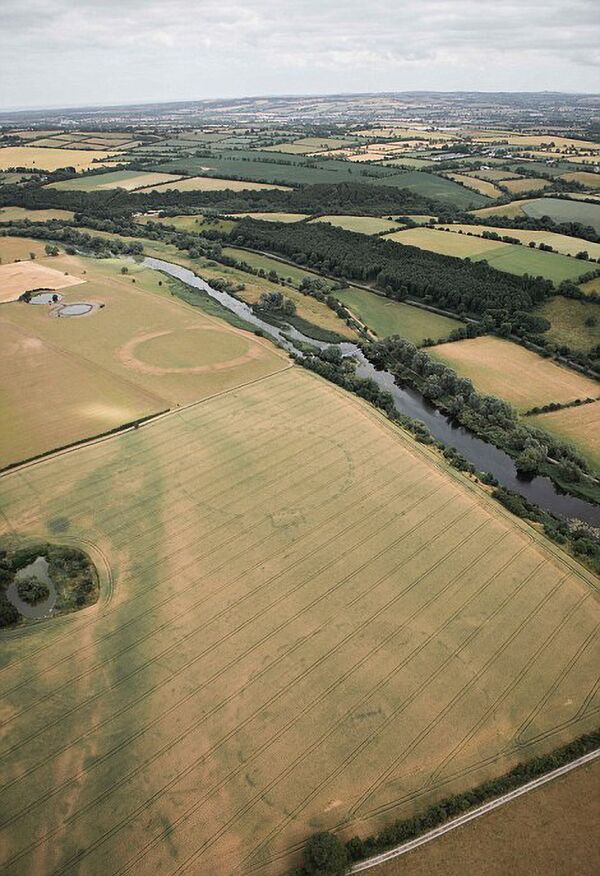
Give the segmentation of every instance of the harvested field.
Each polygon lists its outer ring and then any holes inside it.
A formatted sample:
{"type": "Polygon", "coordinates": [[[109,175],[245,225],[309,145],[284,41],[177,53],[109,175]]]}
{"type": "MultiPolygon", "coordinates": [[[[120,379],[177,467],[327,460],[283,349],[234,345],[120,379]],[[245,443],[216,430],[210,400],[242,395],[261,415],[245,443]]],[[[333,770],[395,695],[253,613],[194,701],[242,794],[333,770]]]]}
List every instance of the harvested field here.
{"type": "Polygon", "coordinates": [[[350,231],[372,235],[377,234],[382,232],[395,231],[400,227],[398,223],[388,219],[370,216],[336,215],[326,215],[313,220],[315,222],[325,222],[344,229],[350,231]]]}
{"type": "Polygon", "coordinates": [[[130,191],[141,188],[163,184],[174,183],[181,177],[165,173],[144,172],[121,170],[52,183],[47,187],[65,190],[92,191],[121,188],[130,191]]]}
{"type": "Polygon", "coordinates": [[[451,367],[461,376],[469,378],[480,392],[501,397],[509,402],[518,410],[523,411],[552,402],[564,403],[578,398],[595,397],[598,393],[598,386],[594,381],[544,358],[512,342],[494,337],[482,337],[441,345],[427,349],[429,354],[451,367]]]}
{"type": "Polygon", "coordinates": [[[520,178],[520,174],[511,172],[506,170],[496,169],[489,169],[487,170],[476,170],[465,172],[465,175],[469,177],[475,177],[484,180],[495,182],[511,179],[516,179],[520,178]]]}
{"type": "Polygon", "coordinates": [[[600,277],[596,277],[580,285],[580,288],[582,292],[587,295],[600,295],[600,277]]]}
{"type": "MultiPolygon", "coordinates": [[[[106,305],[87,319],[50,319],[47,307],[19,303],[2,306],[0,316],[5,332],[21,333],[28,341],[14,347],[19,356],[10,354],[10,382],[3,399],[0,417],[12,427],[4,433],[0,466],[98,433],[146,414],[189,403],[285,368],[289,360],[269,343],[206,316],[170,295],[170,287],[163,275],[131,263],[128,275],[121,275],[122,260],[100,260],[63,256],[51,260],[73,274],[86,277],[85,301],[106,305]],[[43,425],[49,409],[52,417],[52,428],[43,425]]],[[[72,291],[64,291],[61,305],[81,300],[82,293],[78,287],[72,291]]]]}
{"type": "Polygon", "coordinates": [[[536,178],[520,178],[518,179],[505,180],[502,184],[511,194],[525,194],[531,192],[537,192],[549,187],[552,183],[547,180],[536,178]]]}
{"type": "Polygon", "coordinates": [[[561,179],[572,182],[576,182],[590,189],[596,189],[600,188],[600,174],[598,173],[580,171],[582,172],[569,172],[562,175],[561,179]]]}
{"type": "Polygon", "coordinates": [[[526,215],[523,209],[524,205],[530,202],[527,200],[521,200],[517,201],[513,201],[508,204],[482,208],[470,211],[474,216],[489,217],[504,216],[512,218],[526,215]]]}
{"type": "Polygon", "coordinates": [[[456,233],[462,230],[464,234],[470,233],[474,235],[481,235],[486,232],[493,232],[501,236],[508,236],[519,240],[526,245],[533,241],[538,247],[541,242],[550,246],[560,254],[574,256],[585,249],[591,258],[600,258],[600,244],[587,241],[574,237],[549,231],[536,231],[508,228],[499,226],[454,224],[450,225],[441,224],[436,228],[446,228],[456,233]]]}
{"type": "Polygon", "coordinates": [[[526,421],[569,443],[573,444],[600,474],[600,401],[529,417],[526,421]]]}
{"type": "Polygon", "coordinates": [[[457,173],[448,173],[447,177],[483,195],[494,199],[502,196],[502,191],[490,181],[469,175],[457,173]]]}
{"type": "Polygon", "coordinates": [[[0,236],[0,265],[5,265],[6,263],[24,260],[30,260],[32,252],[37,259],[48,259],[47,255],[45,251],[45,244],[37,239],[5,236],[0,236]]]}
{"type": "Polygon", "coordinates": [[[0,303],[15,301],[25,292],[37,289],[46,289],[55,290],[62,289],[86,282],[82,277],[77,277],[41,263],[37,260],[30,260],[0,265],[0,303]]]}
{"type": "Polygon", "coordinates": [[[95,607],[7,640],[0,678],[3,701],[3,868],[13,876],[75,869],[87,873],[257,872],[270,876],[286,872],[300,843],[315,829],[343,827],[344,836],[366,832],[445,795],[504,771],[519,760],[554,747],[597,724],[595,635],[598,619],[592,576],[453,472],[365,404],[296,367],[131,432],[0,478],[0,496],[10,531],[61,540],[55,533],[67,525],[70,544],[86,547],[100,568],[104,599],[95,607]]]}
{"type": "Polygon", "coordinates": [[[508,245],[502,242],[448,232],[427,228],[410,228],[386,236],[385,240],[392,240],[400,244],[414,246],[442,254],[459,257],[467,257],[482,256],[486,258],[493,251],[506,249],[508,245]]]}
{"type": "Polygon", "coordinates": [[[247,190],[277,189],[282,190],[289,190],[288,186],[238,180],[222,179],[215,177],[206,177],[199,176],[182,179],[177,182],[166,183],[161,185],[152,185],[145,188],[144,191],[165,191],[169,189],[173,189],[179,191],[191,191],[200,190],[204,191],[225,190],[227,189],[236,191],[247,190]]]}
{"type": "Polygon", "coordinates": [[[600,826],[600,801],[597,793],[600,782],[600,762],[594,761],[452,832],[412,852],[379,866],[372,871],[373,876],[467,876],[474,874],[485,876],[573,876],[596,876],[600,869],[600,846],[596,840],[600,826]]]}
{"type": "Polygon", "coordinates": [[[98,167],[102,166],[105,160],[113,157],[116,153],[85,150],[38,148],[34,146],[0,147],[0,170],[15,167],[23,167],[51,171],[67,167],[74,167],[76,171],[86,170],[93,166],[98,167]]]}
{"type": "Polygon", "coordinates": [[[551,322],[551,328],[543,335],[558,345],[566,345],[575,350],[586,352],[600,344],[600,309],[597,304],[579,300],[557,296],[548,300],[544,304],[537,312],[551,322]],[[585,323],[592,318],[596,323],[590,326],[585,323]]]}
{"type": "Polygon", "coordinates": [[[60,209],[45,209],[35,210],[12,206],[0,208],[0,223],[18,221],[29,220],[33,222],[46,222],[53,219],[68,221],[73,220],[74,212],[60,209]]]}
{"type": "Polygon", "coordinates": [[[415,343],[420,343],[426,338],[438,339],[447,337],[451,331],[464,325],[461,321],[430,312],[406,303],[393,301],[382,296],[354,287],[335,291],[335,297],[344,304],[379,337],[397,334],[415,343]]]}
{"type": "Polygon", "coordinates": [[[6,311],[0,311],[0,361],[3,377],[3,388],[0,412],[3,424],[0,434],[0,467],[30,458],[55,448],[105,432],[126,423],[168,407],[162,400],[127,382],[98,369],[94,364],[74,354],[62,351],[44,339],[2,319],[6,311]]]}
{"type": "Polygon", "coordinates": [[[234,218],[242,219],[243,218],[252,218],[264,221],[283,222],[287,223],[296,222],[308,218],[308,214],[297,213],[273,212],[251,212],[249,213],[238,213],[232,214],[234,218]]]}

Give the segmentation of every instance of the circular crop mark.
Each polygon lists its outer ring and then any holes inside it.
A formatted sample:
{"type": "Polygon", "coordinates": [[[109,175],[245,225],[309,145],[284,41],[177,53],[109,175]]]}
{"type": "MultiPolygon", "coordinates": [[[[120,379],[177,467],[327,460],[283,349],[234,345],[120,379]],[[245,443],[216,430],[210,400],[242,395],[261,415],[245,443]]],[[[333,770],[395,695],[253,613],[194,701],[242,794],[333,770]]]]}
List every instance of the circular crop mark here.
{"type": "Polygon", "coordinates": [[[172,331],[167,330],[148,333],[132,339],[120,349],[118,355],[124,365],[140,372],[159,375],[172,374],[198,374],[206,372],[234,368],[248,363],[262,355],[262,350],[258,345],[252,344],[245,337],[210,326],[195,326],[184,329],[172,331]]]}

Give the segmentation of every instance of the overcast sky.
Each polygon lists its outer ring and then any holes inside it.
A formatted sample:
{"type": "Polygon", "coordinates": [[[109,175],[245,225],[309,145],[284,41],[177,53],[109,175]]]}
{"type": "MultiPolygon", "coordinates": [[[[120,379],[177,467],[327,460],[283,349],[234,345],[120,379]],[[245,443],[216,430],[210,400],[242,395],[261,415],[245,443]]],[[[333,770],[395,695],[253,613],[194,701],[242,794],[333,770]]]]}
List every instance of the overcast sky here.
{"type": "Polygon", "coordinates": [[[59,106],[195,99],[249,95],[414,90],[524,90],[599,91],[600,17],[598,0],[330,0],[0,0],[0,107],[59,106]]]}

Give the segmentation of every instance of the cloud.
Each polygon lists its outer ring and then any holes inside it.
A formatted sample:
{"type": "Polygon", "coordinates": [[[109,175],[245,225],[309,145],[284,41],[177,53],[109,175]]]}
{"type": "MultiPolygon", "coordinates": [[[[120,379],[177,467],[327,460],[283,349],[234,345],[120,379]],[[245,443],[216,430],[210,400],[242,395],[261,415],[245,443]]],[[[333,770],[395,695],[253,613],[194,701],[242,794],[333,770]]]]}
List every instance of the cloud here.
{"type": "Polygon", "coordinates": [[[592,68],[600,64],[600,34],[595,0],[504,0],[374,0],[368,5],[362,0],[238,0],[118,0],[4,0],[0,44],[0,78],[5,84],[0,93],[1,104],[97,102],[139,99],[167,99],[309,91],[431,89],[593,90],[592,68]]]}

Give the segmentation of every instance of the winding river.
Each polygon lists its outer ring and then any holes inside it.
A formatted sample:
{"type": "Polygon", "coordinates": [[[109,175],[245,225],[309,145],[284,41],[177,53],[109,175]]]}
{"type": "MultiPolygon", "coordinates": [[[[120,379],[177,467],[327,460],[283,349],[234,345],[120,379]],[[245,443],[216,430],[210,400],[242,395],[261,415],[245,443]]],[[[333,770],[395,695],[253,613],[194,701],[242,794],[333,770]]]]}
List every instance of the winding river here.
{"type": "Polygon", "coordinates": [[[373,379],[381,389],[390,393],[399,412],[424,423],[434,437],[457,450],[480,471],[489,472],[505,487],[518,493],[534,504],[565,519],[576,518],[600,527],[600,506],[566,494],[559,493],[550,478],[539,476],[527,480],[519,476],[512,458],[503,451],[477,437],[436,409],[414,390],[397,386],[390,372],[377,370],[366,358],[358,346],[350,342],[333,345],[312,339],[290,326],[285,332],[262,319],[245,303],[225,292],[214,289],[190,270],[166,261],[146,256],[141,263],[183,281],[187,285],[204,291],[226,308],[274,339],[289,352],[298,353],[289,338],[319,347],[338,346],[343,356],[353,356],[358,362],[355,374],[373,379]]]}

